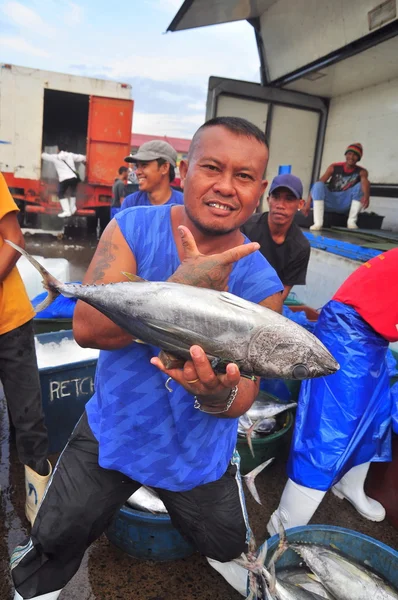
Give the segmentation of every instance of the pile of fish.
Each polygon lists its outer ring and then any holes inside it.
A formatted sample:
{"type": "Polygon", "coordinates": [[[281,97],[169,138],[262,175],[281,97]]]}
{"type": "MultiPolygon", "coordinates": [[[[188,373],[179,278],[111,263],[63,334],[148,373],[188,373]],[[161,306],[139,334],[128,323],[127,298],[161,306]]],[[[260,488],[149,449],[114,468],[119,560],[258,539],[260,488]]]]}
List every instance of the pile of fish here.
{"type": "Polygon", "coordinates": [[[367,568],[342,554],[333,548],[325,545],[312,543],[288,542],[281,525],[280,544],[266,567],[265,562],[267,551],[267,543],[263,545],[257,553],[254,549],[254,540],[250,543],[248,555],[234,561],[249,570],[249,583],[250,591],[247,600],[318,600],[324,598],[331,600],[398,600],[398,593],[391,585],[367,568]],[[278,560],[288,548],[294,550],[303,560],[306,568],[296,567],[276,570],[275,566],[278,560]]]}
{"type": "Polygon", "coordinates": [[[252,438],[264,437],[274,432],[283,427],[285,423],[285,419],[277,419],[276,417],[288,410],[296,407],[298,403],[284,403],[276,401],[264,393],[261,392],[249,410],[239,418],[238,431],[238,436],[242,438],[246,436],[250,451],[254,457],[254,452],[252,442],[252,438]]]}
{"type": "Polygon", "coordinates": [[[125,274],[131,281],[98,285],[66,284],[60,282],[24,250],[12,242],[5,240],[11,246],[25,256],[43,276],[43,285],[49,293],[45,303],[36,308],[39,312],[60,295],[81,300],[94,307],[138,340],[157,347],[181,360],[190,360],[190,347],[195,344],[200,345],[206,353],[215,371],[224,372],[227,364],[232,362],[238,365],[242,375],[271,378],[306,379],[328,375],[337,371],[339,366],[331,354],[316,337],[294,322],[271,310],[226,292],[169,282],[152,282],[144,280],[135,275],[125,274]]]}

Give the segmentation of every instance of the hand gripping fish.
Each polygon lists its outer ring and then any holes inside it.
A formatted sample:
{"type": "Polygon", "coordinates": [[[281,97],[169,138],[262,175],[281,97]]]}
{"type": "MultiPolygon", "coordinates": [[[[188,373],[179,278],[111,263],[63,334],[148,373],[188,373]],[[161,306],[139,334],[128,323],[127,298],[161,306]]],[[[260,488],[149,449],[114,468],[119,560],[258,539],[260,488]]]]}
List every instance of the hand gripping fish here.
{"type": "Polygon", "coordinates": [[[24,250],[12,242],[4,240],[26,257],[43,276],[43,286],[49,292],[46,302],[37,309],[41,310],[47,306],[59,295],[76,298],[91,305],[137,339],[160,348],[180,359],[190,360],[190,346],[197,344],[202,347],[215,370],[224,373],[227,363],[236,363],[242,375],[270,378],[305,379],[333,374],[340,366],[317,338],[302,327],[271,310],[228,293],[171,282],[151,282],[129,274],[130,281],[98,285],[66,284],[60,282],[24,250]]]}

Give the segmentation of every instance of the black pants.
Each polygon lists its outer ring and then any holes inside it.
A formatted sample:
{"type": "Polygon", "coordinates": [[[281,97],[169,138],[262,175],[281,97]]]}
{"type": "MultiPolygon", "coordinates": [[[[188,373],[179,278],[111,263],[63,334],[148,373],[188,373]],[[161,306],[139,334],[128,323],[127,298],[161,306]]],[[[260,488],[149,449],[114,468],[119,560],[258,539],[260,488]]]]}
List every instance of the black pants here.
{"type": "Polygon", "coordinates": [[[76,191],[79,181],[77,177],[73,177],[59,183],[58,192],[59,198],[61,199],[65,198],[66,194],[69,192],[70,196],[75,197],[76,195],[76,191]]]}
{"type": "Polygon", "coordinates": [[[22,463],[42,474],[47,473],[46,461],[48,446],[47,430],[45,426],[42,406],[40,380],[35,349],[33,323],[30,321],[7,333],[0,335],[0,376],[12,422],[15,428],[18,457],[22,463]]]}
{"type": "MultiPolygon", "coordinates": [[[[11,559],[11,567],[15,588],[25,600],[63,588],[78,570],[85,551],[106,529],[115,513],[141,485],[117,471],[104,469],[98,465],[98,444],[91,431],[84,412],[59,460],[39,511],[29,539],[15,549],[11,559]]],[[[240,479],[235,465],[231,465],[225,474],[218,481],[203,485],[186,492],[172,492],[155,488],[164,503],[175,526],[203,554],[220,561],[229,561],[246,551],[247,524],[240,479]]]]}

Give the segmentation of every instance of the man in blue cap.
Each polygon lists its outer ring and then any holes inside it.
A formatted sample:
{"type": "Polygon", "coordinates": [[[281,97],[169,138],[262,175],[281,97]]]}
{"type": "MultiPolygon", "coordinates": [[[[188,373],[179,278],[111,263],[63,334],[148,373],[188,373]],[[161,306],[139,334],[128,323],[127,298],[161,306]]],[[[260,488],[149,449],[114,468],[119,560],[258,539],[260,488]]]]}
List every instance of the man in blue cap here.
{"type": "Polygon", "coordinates": [[[260,251],[276,271],[284,286],[283,299],[284,301],[294,285],[304,285],[306,281],[306,276],[310,253],[310,244],[298,226],[293,222],[296,212],[304,206],[302,181],[292,174],[283,174],[274,178],[271,185],[268,200],[269,212],[255,214],[241,227],[241,231],[251,240],[260,243],[260,251]]]}

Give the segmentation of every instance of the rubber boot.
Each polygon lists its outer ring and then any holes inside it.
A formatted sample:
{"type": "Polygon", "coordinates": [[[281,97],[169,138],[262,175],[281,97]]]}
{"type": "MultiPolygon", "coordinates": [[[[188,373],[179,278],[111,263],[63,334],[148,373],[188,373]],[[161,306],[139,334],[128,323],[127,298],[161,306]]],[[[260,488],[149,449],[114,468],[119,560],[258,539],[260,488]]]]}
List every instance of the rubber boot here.
{"type": "Polygon", "coordinates": [[[36,516],[46,488],[52,473],[52,467],[49,461],[47,461],[49,468],[49,475],[41,476],[28,466],[25,465],[25,482],[26,496],[25,513],[26,517],[33,527],[36,516]]]}
{"type": "Polygon", "coordinates": [[[64,211],[60,213],[59,212],[58,217],[62,218],[71,216],[71,213],[69,204],[69,200],[68,198],[64,198],[59,200],[62,208],[63,210],[64,211]]]}
{"type": "Polygon", "coordinates": [[[351,204],[348,218],[347,223],[347,228],[350,229],[358,229],[357,222],[358,215],[361,209],[361,202],[356,200],[352,200],[351,204]]]}
{"type": "Polygon", "coordinates": [[[72,215],[76,212],[76,198],[74,197],[70,197],[69,202],[71,216],[72,215]]]}
{"type": "Polygon", "coordinates": [[[293,527],[307,525],[321,502],[326,492],[302,486],[289,479],[288,479],[281,498],[279,506],[276,511],[272,514],[267,526],[267,530],[271,536],[279,533],[280,520],[286,530],[293,527]]]}
{"type": "Polygon", "coordinates": [[[208,562],[215,570],[219,572],[226,581],[245,598],[247,597],[248,574],[248,570],[232,561],[224,563],[217,561],[217,560],[206,557],[208,562]]]}
{"type": "MultiPolygon", "coordinates": [[[[59,591],[50,592],[46,594],[34,597],[30,600],[57,600],[62,590],[57,590],[59,591]]],[[[15,593],[14,600],[24,600],[20,594],[16,591],[15,593]]]]}
{"type": "Polygon", "coordinates": [[[365,463],[354,467],[348,471],[340,481],[336,485],[332,487],[332,492],[340,499],[346,499],[352,504],[359,514],[365,518],[372,521],[379,522],[384,520],[386,513],[384,507],[377,501],[366,496],[364,489],[365,480],[371,463],[365,463]]]}
{"type": "Polygon", "coordinates": [[[324,201],[322,200],[314,200],[313,203],[313,213],[314,223],[311,227],[310,225],[310,230],[315,231],[321,230],[323,228],[324,212],[324,201]]]}

